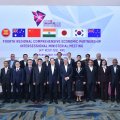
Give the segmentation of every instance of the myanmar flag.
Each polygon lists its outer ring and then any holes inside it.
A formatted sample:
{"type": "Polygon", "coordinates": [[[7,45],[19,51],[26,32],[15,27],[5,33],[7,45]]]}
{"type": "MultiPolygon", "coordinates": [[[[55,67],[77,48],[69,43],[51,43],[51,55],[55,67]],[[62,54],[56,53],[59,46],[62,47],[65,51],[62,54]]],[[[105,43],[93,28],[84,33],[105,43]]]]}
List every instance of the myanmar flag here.
{"type": "Polygon", "coordinates": [[[71,37],[71,29],[59,29],[58,32],[58,37],[67,37],[67,38],[71,37]]]}
{"type": "Polygon", "coordinates": [[[56,29],[54,28],[44,28],[43,31],[42,35],[44,36],[42,37],[56,37],[56,29]]]}
{"type": "Polygon", "coordinates": [[[41,29],[35,28],[29,28],[28,31],[28,37],[41,37],[41,29]]]}

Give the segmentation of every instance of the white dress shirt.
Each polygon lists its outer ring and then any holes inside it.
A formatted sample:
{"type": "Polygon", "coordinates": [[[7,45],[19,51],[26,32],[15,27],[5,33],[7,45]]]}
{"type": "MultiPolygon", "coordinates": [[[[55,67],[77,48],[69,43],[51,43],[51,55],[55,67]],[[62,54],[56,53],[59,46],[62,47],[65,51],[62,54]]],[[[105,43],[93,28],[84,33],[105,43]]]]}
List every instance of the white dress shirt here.
{"type": "Polygon", "coordinates": [[[54,74],[54,70],[55,66],[53,65],[51,65],[52,76],[54,74]]]}
{"type": "Polygon", "coordinates": [[[8,68],[7,66],[5,69],[5,74],[7,74],[8,68]]]}
{"type": "Polygon", "coordinates": [[[65,65],[65,70],[67,73],[67,67],[69,66],[65,65]]]}
{"type": "Polygon", "coordinates": [[[92,70],[93,72],[93,66],[89,66],[91,72],[92,70]]]}
{"type": "Polygon", "coordinates": [[[58,59],[58,62],[60,66],[60,59],[58,59]]]}
{"type": "Polygon", "coordinates": [[[114,73],[116,73],[117,67],[118,66],[114,66],[114,73]]]}
{"type": "Polygon", "coordinates": [[[38,66],[39,72],[40,74],[42,66],[38,66]]]}
{"type": "Polygon", "coordinates": [[[102,66],[104,73],[105,73],[107,67],[106,66],[102,66]]]}
{"type": "Polygon", "coordinates": [[[97,60],[99,66],[100,66],[101,60],[97,60]]]}

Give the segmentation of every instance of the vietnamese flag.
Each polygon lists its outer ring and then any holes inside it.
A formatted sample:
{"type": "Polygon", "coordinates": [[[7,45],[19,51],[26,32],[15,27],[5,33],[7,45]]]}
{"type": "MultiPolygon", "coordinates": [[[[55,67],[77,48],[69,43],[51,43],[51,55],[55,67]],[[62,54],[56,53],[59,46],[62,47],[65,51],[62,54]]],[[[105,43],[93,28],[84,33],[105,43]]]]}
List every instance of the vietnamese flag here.
{"type": "Polygon", "coordinates": [[[28,31],[28,37],[41,37],[41,29],[35,28],[29,28],[28,31]]]}

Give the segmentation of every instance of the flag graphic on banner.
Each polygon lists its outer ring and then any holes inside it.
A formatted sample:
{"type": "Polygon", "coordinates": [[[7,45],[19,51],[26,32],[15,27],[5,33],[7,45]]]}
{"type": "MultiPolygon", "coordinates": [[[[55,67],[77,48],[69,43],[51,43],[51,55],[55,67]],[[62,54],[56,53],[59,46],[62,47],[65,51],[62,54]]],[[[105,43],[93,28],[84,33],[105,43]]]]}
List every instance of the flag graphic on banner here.
{"type": "Polygon", "coordinates": [[[71,29],[58,29],[58,37],[71,37],[71,29]]]}
{"type": "Polygon", "coordinates": [[[10,30],[6,28],[2,30],[2,36],[7,37],[10,35],[10,30]]]}
{"type": "Polygon", "coordinates": [[[87,30],[85,29],[74,29],[73,32],[73,37],[87,37],[87,30]]]}
{"type": "Polygon", "coordinates": [[[28,31],[28,37],[41,37],[41,29],[37,28],[29,28],[28,31]]]}
{"type": "Polygon", "coordinates": [[[54,28],[44,28],[43,31],[42,35],[44,36],[42,37],[56,37],[56,29],[54,28]]]}
{"type": "Polygon", "coordinates": [[[12,36],[15,37],[25,37],[25,29],[17,28],[16,28],[12,30],[12,36]]]}
{"type": "Polygon", "coordinates": [[[101,29],[88,29],[88,37],[101,37],[101,29]]]}

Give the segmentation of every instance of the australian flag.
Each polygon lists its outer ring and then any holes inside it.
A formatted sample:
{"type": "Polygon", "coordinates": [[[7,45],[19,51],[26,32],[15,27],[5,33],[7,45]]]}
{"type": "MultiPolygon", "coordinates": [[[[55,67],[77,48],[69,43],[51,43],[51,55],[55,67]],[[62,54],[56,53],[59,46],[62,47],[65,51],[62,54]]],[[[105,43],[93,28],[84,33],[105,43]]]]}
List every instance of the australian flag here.
{"type": "Polygon", "coordinates": [[[101,37],[101,29],[88,29],[88,37],[101,37]]]}
{"type": "Polygon", "coordinates": [[[25,29],[17,28],[18,29],[13,29],[12,32],[12,37],[25,37],[25,29]]]}

